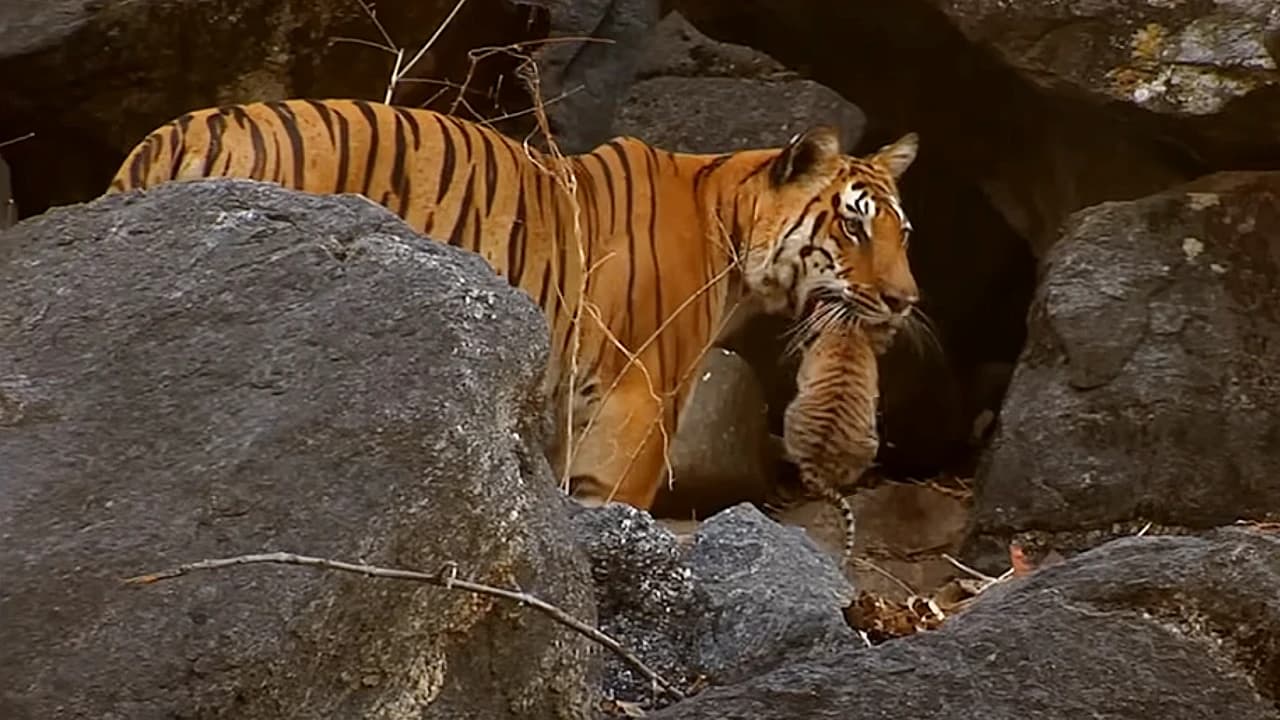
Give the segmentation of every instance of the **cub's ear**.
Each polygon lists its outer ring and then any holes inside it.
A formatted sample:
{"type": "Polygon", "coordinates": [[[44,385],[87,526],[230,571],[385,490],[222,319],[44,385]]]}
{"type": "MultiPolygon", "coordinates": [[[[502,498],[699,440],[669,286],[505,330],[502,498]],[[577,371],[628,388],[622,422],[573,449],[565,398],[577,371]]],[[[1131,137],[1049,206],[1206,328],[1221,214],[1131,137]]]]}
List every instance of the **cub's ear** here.
{"type": "Polygon", "coordinates": [[[837,130],[833,127],[822,125],[810,129],[793,137],[773,162],[770,172],[771,181],[777,187],[797,180],[819,168],[840,154],[840,139],[837,130]]]}
{"type": "Polygon", "coordinates": [[[909,132],[893,143],[885,146],[875,152],[871,160],[887,169],[895,179],[901,177],[910,166],[916,157],[920,140],[915,132],[909,132]]]}

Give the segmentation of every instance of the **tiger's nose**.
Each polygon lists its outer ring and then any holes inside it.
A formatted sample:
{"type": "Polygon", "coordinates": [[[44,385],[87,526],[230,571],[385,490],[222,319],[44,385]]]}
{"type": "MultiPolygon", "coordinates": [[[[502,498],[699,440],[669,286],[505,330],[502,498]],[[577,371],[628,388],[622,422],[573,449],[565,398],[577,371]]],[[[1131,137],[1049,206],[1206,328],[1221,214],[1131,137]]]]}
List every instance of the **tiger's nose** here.
{"type": "Polygon", "coordinates": [[[896,314],[904,314],[918,301],[918,296],[885,291],[881,293],[881,297],[890,311],[896,314]]]}

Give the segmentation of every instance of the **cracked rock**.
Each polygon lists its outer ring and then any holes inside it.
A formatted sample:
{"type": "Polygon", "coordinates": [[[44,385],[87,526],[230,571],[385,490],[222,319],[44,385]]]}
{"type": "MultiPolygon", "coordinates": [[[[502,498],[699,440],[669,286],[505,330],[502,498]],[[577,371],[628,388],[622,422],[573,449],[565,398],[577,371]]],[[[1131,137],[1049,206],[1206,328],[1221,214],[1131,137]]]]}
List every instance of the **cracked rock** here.
{"type": "Polygon", "coordinates": [[[1074,214],[1046,259],[1030,315],[1028,344],[1013,376],[992,445],[978,471],[974,512],[976,533],[1004,544],[1014,532],[1095,529],[1133,520],[1200,529],[1273,512],[1280,506],[1280,239],[1280,173],[1220,173],[1137,201],[1104,203],[1074,214]]]}
{"type": "Polygon", "coordinates": [[[243,180],[178,183],[51,211],[0,234],[0,585],[0,717],[171,718],[175,717],[586,718],[598,679],[599,649],[581,636],[513,604],[444,588],[294,567],[255,565],[190,575],[147,586],[125,586],[120,579],[201,559],[277,550],[433,572],[454,561],[463,579],[529,591],[588,621],[595,619],[589,576],[544,456],[541,382],[548,351],[545,321],[533,302],[496,276],[478,256],[423,239],[383,208],[355,196],[321,197],[243,180]]]}

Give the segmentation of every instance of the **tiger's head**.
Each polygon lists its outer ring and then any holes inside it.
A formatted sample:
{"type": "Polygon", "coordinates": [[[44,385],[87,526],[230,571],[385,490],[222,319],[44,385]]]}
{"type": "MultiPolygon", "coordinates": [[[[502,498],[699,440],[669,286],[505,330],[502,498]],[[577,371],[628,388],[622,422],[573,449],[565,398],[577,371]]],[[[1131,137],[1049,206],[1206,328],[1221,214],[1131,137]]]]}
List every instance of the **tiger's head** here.
{"type": "Polygon", "coordinates": [[[842,155],[836,130],[823,125],[796,136],[770,160],[757,177],[744,271],[744,282],[768,313],[803,316],[814,302],[838,300],[844,304],[870,333],[891,336],[909,319],[920,294],[906,254],[912,226],[900,203],[897,182],[916,157],[919,138],[912,132],[864,157],[842,155]]]}

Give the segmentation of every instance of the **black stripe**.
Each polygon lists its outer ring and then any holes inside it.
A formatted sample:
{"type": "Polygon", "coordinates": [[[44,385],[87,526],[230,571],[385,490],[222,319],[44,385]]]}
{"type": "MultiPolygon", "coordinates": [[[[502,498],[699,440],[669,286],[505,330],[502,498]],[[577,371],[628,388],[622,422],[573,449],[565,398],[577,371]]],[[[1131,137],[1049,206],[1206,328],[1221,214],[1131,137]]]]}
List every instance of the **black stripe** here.
{"type": "Polygon", "coordinates": [[[168,132],[169,146],[170,178],[174,178],[174,173],[178,165],[178,158],[182,145],[183,135],[181,130],[175,125],[170,125],[168,132]]]}
{"type": "MultiPolygon", "coordinates": [[[[549,306],[549,287],[550,274],[554,269],[553,265],[554,261],[548,249],[545,256],[542,257],[542,276],[538,304],[548,316],[553,334],[558,319],[549,306]]],[[[533,210],[537,213],[544,229],[546,231],[548,202],[545,191],[548,183],[546,175],[540,171],[535,171],[530,175],[536,192],[535,203],[533,210]]],[[[549,229],[554,233],[554,225],[549,229]]]]}
{"type": "Polygon", "coordinates": [[[400,112],[395,112],[394,117],[395,121],[394,152],[393,162],[390,179],[390,187],[398,198],[396,214],[404,220],[408,210],[407,176],[405,170],[406,156],[408,152],[405,125],[400,112]]]}
{"type": "Polygon", "coordinates": [[[141,186],[144,175],[144,169],[149,166],[151,153],[151,136],[148,136],[135,154],[131,163],[129,175],[132,186],[141,186]]]}
{"type": "Polygon", "coordinates": [[[265,168],[266,162],[266,150],[265,141],[259,124],[255,119],[249,123],[248,127],[251,143],[251,149],[253,160],[250,176],[255,179],[262,179],[262,174],[265,168]]]}
{"type": "Polygon", "coordinates": [[[799,229],[807,216],[810,209],[818,200],[818,198],[813,198],[806,205],[802,212],[795,221],[783,234],[780,238],[786,238],[799,229]]]}
{"type": "Polygon", "coordinates": [[[578,187],[582,192],[582,201],[580,207],[580,211],[582,215],[583,241],[585,247],[584,262],[581,272],[583,273],[583,287],[584,295],[591,282],[590,270],[594,261],[593,254],[597,232],[598,217],[596,209],[597,199],[595,192],[594,178],[587,174],[585,164],[577,161],[577,166],[582,172],[576,174],[579,179],[578,187]]]}
{"type": "Polygon", "coordinates": [[[369,131],[369,146],[363,176],[363,189],[362,194],[369,197],[373,178],[373,171],[376,166],[378,151],[381,144],[380,133],[376,113],[366,100],[353,100],[355,105],[367,123],[369,131]]]}
{"type": "Polygon", "coordinates": [[[467,223],[467,215],[471,212],[475,173],[475,169],[473,165],[465,184],[465,190],[456,219],[451,230],[448,244],[457,247],[462,247],[462,235],[467,223]]]}
{"type": "Polygon", "coordinates": [[[421,127],[415,115],[404,108],[399,107],[395,107],[394,110],[399,117],[407,124],[411,131],[413,138],[414,150],[420,149],[421,145],[421,127]]]}
{"type": "Polygon", "coordinates": [[[261,124],[252,118],[248,124],[248,138],[253,156],[253,166],[248,174],[251,178],[262,179],[262,170],[266,170],[266,142],[262,136],[261,124]]]}
{"type": "Polygon", "coordinates": [[[467,125],[460,122],[454,118],[446,115],[445,118],[447,120],[457,128],[462,136],[464,145],[464,156],[469,163],[472,159],[473,150],[471,145],[470,132],[471,128],[467,125]]]}
{"type": "Polygon", "coordinates": [[[526,212],[526,196],[524,190],[523,183],[518,183],[516,188],[517,196],[517,210],[510,231],[507,243],[508,263],[508,281],[515,286],[519,286],[524,271],[526,238],[525,234],[526,212]]]}
{"type": "Polygon", "coordinates": [[[281,126],[288,138],[292,157],[292,187],[301,189],[306,187],[305,178],[305,159],[303,141],[299,130],[297,118],[290,106],[284,102],[270,102],[265,104],[279,117],[281,126]]]}
{"type": "Polygon", "coordinates": [[[301,100],[309,105],[317,114],[325,126],[328,134],[331,145],[336,146],[337,140],[335,136],[332,119],[333,114],[327,103],[308,99],[301,100]]]}
{"type": "Polygon", "coordinates": [[[565,299],[565,283],[567,279],[566,264],[566,253],[569,240],[566,236],[568,229],[560,218],[561,205],[558,201],[557,185],[551,178],[547,178],[549,201],[552,213],[551,226],[551,232],[557,239],[556,245],[557,249],[556,270],[557,288],[558,292],[555,301],[555,315],[558,316],[565,299]]]}
{"type": "Polygon", "coordinates": [[[440,115],[434,115],[435,119],[438,124],[442,139],[443,151],[436,202],[437,207],[443,202],[445,195],[452,180],[455,169],[456,155],[455,142],[445,123],[440,115]]]}
{"type": "Polygon", "coordinates": [[[494,147],[484,131],[479,133],[484,146],[485,176],[485,185],[484,212],[486,216],[491,214],[493,203],[497,195],[498,169],[494,147]]]}
{"type": "Polygon", "coordinates": [[[608,207],[609,234],[612,234],[614,223],[616,217],[615,192],[612,171],[603,157],[594,154],[588,155],[599,163],[601,170],[601,174],[605,181],[606,189],[606,196],[609,202],[608,207]]]}
{"type": "Polygon", "coordinates": [[[811,232],[809,240],[811,243],[816,241],[824,226],[828,215],[828,211],[824,210],[819,212],[814,221],[813,226],[813,231],[811,232]]]}
{"type": "MultiPolygon", "coordinates": [[[[616,153],[622,168],[621,177],[623,186],[622,195],[625,204],[622,214],[627,242],[628,277],[625,296],[627,313],[626,322],[629,336],[633,333],[635,305],[636,246],[636,236],[633,223],[634,219],[632,209],[635,190],[633,172],[624,150],[618,141],[613,141],[605,145],[616,153]]],[[[627,343],[631,338],[622,340],[627,343]]]]}
{"type": "Polygon", "coordinates": [[[723,154],[714,158],[695,172],[693,185],[696,191],[702,183],[713,173],[728,161],[732,156],[732,154],[723,154]]]}
{"type": "Polygon", "coordinates": [[[469,247],[474,252],[478,254],[482,254],[482,246],[484,235],[484,228],[486,227],[483,216],[478,205],[474,209],[474,222],[472,226],[472,242],[469,247]]]}
{"type": "Polygon", "coordinates": [[[279,137],[278,133],[272,132],[270,136],[272,143],[272,150],[271,157],[275,160],[275,164],[271,180],[279,184],[283,184],[282,180],[283,172],[283,160],[281,148],[278,141],[279,137]]]}
{"type": "MultiPolygon", "coordinates": [[[[654,294],[655,318],[656,316],[655,332],[660,332],[665,318],[662,295],[663,278],[659,261],[659,248],[657,236],[657,185],[658,159],[653,148],[646,146],[648,152],[646,157],[648,173],[645,179],[650,195],[650,214],[647,239],[651,256],[654,275],[652,285],[654,294]]],[[[663,387],[667,386],[666,361],[663,339],[666,333],[655,340],[658,349],[659,373],[663,387]]],[[[678,337],[678,333],[674,332],[669,335],[678,337]]]]}
{"type": "MultiPolygon", "coordinates": [[[[551,268],[549,262],[544,266],[538,303],[540,308],[546,311],[547,299],[547,295],[549,288],[549,276],[551,268]]],[[[552,326],[554,328],[554,317],[551,318],[552,326]]]]}
{"type": "Polygon", "coordinates": [[[235,105],[226,109],[227,113],[236,123],[239,127],[243,129],[248,118],[248,115],[244,107],[240,105],[235,105]]]}
{"type": "Polygon", "coordinates": [[[209,135],[202,173],[203,176],[208,176],[215,161],[221,153],[222,137],[227,125],[225,117],[217,113],[210,113],[206,118],[206,124],[209,135]]]}
{"type": "Polygon", "coordinates": [[[338,154],[338,167],[336,175],[334,193],[341,193],[346,189],[348,176],[350,171],[350,157],[352,149],[350,138],[349,123],[345,106],[333,107],[337,128],[337,137],[335,148],[338,154]]]}
{"type": "Polygon", "coordinates": [[[176,122],[176,130],[171,137],[172,139],[171,164],[168,178],[174,178],[177,176],[181,163],[181,156],[185,154],[185,138],[189,127],[194,117],[190,112],[180,117],[176,122]]]}
{"type": "Polygon", "coordinates": [[[769,158],[761,163],[750,172],[741,180],[739,182],[739,186],[743,185],[757,175],[761,173],[769,167],[774,162],[774,158],[769,158]]]}

